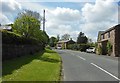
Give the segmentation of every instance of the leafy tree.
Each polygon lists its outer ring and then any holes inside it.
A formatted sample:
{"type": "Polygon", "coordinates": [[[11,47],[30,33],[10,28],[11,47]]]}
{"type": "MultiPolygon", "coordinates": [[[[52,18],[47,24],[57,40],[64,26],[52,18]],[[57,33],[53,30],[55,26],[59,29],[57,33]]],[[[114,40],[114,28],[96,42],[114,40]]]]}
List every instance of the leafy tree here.
{"type": "Polygon", "coordinates": [[[112,51],[112,45],[109,40],[107,43],[107,49],[108,55],[110,55],[112,51]]]}
{"type": "Polygon", "coordinates": [[[53,37],[52,37],[48,40],[50,40],[49,43],[50,46],[53,47],[55,46],[57,42],[57,38],[53,37]]]}
{"type": "Polygon", "coordinates": [[[30,16],[22,16],[21,18],[17,19],[16,20],[13,26],[13,31],[20,34],[21,35],[26,37],[30,37],[34,36],[34,34],[38,29],[39,31],[40,26],[40,22],[36,19],[30,16]]]}
{"type": "Polygon", "coordinates": [[[34,14],[38,14],[36,13],[31,11],[27,11],[27,13],[23,11],[23,12],[18,14],[18,17],[15,21],[13,25],[13,32],[14,32],[26,38],[32,38],[37,40],[44,45],[48,43],[49,39],[49,37],[46,32],[45,32],[41,30],[40,29],[40,20],[36,18],[39,16],[34,14]]]}
{"type": "Polygon", "coordinates": [[[17,17],[20,17],[16,19],[13,25],[13,30],[14,32],[19,34],[25,37],[34,37],[34,36],[36,32],[36,31],[40,30],[40,21],[34,17],[27,14],[21,14],[21,15],[17,17]]]}
{"type": "Polygon", "coordinates": [[[57,37],[57,42],[60,40],[60,36],[58,34],[57,37]]]}
{"type": "Polygon", "coordinates": [[[77,38],[77,43],[80,44],[84,44],[82,43],[86,44],[88,42],[88,38],[83,34],[85,33],[80,32],[77,38]]]}
{"type": "Polygon", "coordinates": [[[39,13],[29,10],[23,10],[23,12],[18,13],[18,17],[16,18],[20,18],[25,15],[34,17],[35,18],[41,21],[42,19],[42,18],[39,13]]]}
{"type": "Polygon", "coordinates": [[[65,34],[62,36],[62,40],[69,40],[70,39],[70,35],[69,34],[65,34]]]}

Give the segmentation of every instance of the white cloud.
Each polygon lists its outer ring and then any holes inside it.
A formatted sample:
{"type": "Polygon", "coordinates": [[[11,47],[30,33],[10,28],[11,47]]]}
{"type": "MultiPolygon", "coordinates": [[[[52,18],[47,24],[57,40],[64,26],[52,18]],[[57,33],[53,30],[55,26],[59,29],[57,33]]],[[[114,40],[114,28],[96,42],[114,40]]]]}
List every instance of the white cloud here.
{"type": "Polygon", "coordinates": [[[83,7],[84,8],[80,8],[80,10],[67,8],[56,7],[53,8],[41,5],[41,4],[36,1],[31,2],[27,0],[25,0],[26,2],[23,1],[17,2],[14,0],[8,0],[6,1],[2,1],[2,9],[4,9],[3,12],[3,16],[1,13],[0,15],[4,22],[5,23],[12,22],[8,19],[12,18],[11,14],[12,15],[14,16],[14,12],[19,11],[24,8],[26,9],[30,9],[30,10],[39,12],[43,17],[43,9],[47,10],[46,11],[46,29],[47,33],[51,36],[57,36],[57,34],[62,35],[66,33],[70,34],[73,39],[75,40],[77,37],[80,31],[83,31],[87,36],[91,38],[95,41],[95,40],[97,36],[98,31],[103,30],[105,30],[118,23],[118,8],[116,4],[112,2],[116,0],[96,0],[95,3],[95,4],[87,2],[83,7]]]}
{"type": "Polygon", "coordinates": [[[6,0],[1,0],[0,2],[2,5],[2,12],[4,13],[13,12],[11,13],[21,10],[21,5],[17,2],[14,0],[10,0],[4,1],[6,0]]]}
{"type": "Polygon", "coordinates": [[[73,36],[74,40],[76,39],[75,36],[76,36],[77,38],[76,33],[77,32],[79,31],[75,30],[75,26],[72,26],[79,23],[81,17],[80,12],[79,10],[75,10],[68,8],[62,8],[58,7],[54,9],[47,9],[46,12],[46,21],[47,19],[46,24],[46,29],[48,33],[48,34],[52,34],[57,35],[57,34],[62,35],[66,33],[70,34],[72,38],[73,36]]]}
{"type": "Polygon", "coordinates": [[[20,4],[14,0],[0,0],[1,7],[0,16],[1,20],[0,18],[0,23],[4,25],[5,24],[13,23],[15,17],[13,17],[17,15],[16,14],[22,9],[20,4]]]}
{"type": "MultiPolygon", "coordinates": [[[[84,4],[86,5],[82,8],[82,14],[85,18],[87,22],[99,22],[103,21],[114,20],[110,18],[115,18],[113,17],[115,13],[116,11],[117,13],[117,8],[118,8],[116,4],[112,2],[111,2],[108,0],[96,0],[95,6],[94,4],[86,3],[88,4],[84,4]]],[[[116,22],[116,19],[115,20],[116,22]]]]}
{"type": "Polygon", "coordinates": [[[81,25],[80,26],[80,30],[81,28],[83,32],[87,34],[86,35],[92,38],[93,38],[94,41],[97,41],[95,40],[97,37],[98,31],[105,30],[117,24],[118,22],[118,18],[117,20],[118,16],[118,7],[116,3],[112,2],[113,1],[115,0],[96,0],[95,4],[88,3],[87,2],[81,10],[82,10],[83,19],[85,20],[83,24],[81,25]]]}
{"type": "Polygon", "coordinates": [[[0,22],[3,26],[3,24],[12,23],[6,16],[1,13],[0,14],[0,22]]]}

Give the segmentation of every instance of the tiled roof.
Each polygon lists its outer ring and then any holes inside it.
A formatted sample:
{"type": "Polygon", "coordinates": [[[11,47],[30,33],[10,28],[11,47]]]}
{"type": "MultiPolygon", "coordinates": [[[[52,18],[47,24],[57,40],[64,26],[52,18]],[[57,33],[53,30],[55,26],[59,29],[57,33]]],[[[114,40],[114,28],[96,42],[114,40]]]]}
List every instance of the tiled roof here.
{"type": "Polygon", "coordinates": [[[62,40],[60,41],[57,42],[60,43],[71,41],[69,40],[62,40]]]}
{"type": "Polygon", "coordinates": [[[116,28],[120,28],[120,24],[119,24],[117,25],[116,25],[108,29],[101,34],[104,34],[116,28]]]}
{"type": "Polygon", "coordinates": [[[11,26],[8,26],[2,25],[1,24],[0,29],[11,29],[11,26]]]}

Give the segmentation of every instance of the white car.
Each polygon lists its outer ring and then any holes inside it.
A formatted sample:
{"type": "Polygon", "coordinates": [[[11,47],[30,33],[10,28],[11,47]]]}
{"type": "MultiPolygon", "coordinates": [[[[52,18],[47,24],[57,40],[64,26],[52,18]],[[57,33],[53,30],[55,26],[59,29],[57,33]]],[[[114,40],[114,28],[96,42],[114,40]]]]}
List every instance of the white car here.
{"type": "Polygon", "coordinates": [[[91,47],[87,49],[86,48],[86,52],[93,53],[95,53],[95,47],[91,47]]]}
{"type": "Polygon", "coordinates": [[[62,49],[62,47],[58,46],[57,49],[62,49]]]}

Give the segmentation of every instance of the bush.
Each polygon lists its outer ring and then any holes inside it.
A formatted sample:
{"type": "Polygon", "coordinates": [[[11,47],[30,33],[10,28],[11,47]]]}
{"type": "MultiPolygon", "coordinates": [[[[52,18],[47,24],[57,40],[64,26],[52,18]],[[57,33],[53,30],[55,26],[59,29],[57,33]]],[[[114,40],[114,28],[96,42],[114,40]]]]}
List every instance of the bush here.
{"type": "Polygon", "coordinates": [[[102,47],[100,46],[98,46],[97,50],[99,55],[103,54],[102,53],[102,47]]]}
{"type": "Polygon", "coordinates": [[[50,46],[48,45],[47,44],[46,49],[50,49],[51,50],[50,46]]]}
{"type": "Polygon", "coordinates": [[[112,50],[112,46],[109,40],[107,43],[107,51],[108,55],[111,55],[112,50]]]}
{"type": "Polygon", "coordinates": [[[85,52],[88,47],[89,49],[90,45],[88,44],[69,44],[68,47],[68,49],[77,50],[84,51],[85,52]]]}
{"type": "Polygon", "coordinates": [[[4,31],[2,31],[2,43],[5,44],[14,44],[18,45],[25,44],[39,44],[39,41],[35,40],[37,39],[30,38],[26,38],[12,32],[4,31]]]}

